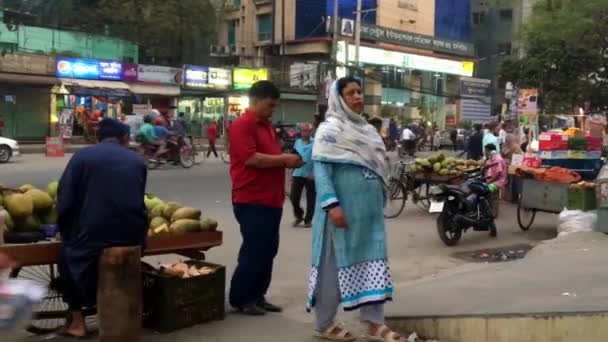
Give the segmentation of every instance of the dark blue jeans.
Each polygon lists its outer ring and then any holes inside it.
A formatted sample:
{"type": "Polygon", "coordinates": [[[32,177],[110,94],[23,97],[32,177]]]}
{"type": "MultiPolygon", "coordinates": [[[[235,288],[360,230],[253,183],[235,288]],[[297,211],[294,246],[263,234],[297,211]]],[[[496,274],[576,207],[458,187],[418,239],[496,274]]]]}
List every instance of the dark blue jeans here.
{"type": "Polygon", "coordinates": [[[231,283],[229,298],[230,305],[237,308],[262,301],[270,285],[274,259],[277,254],[279,245],[279,230],[282,213],[282,209],[258,205],[242,204],[234,204],[234,214],[239,224],[242,237],[242,243],[238,258],[238,264],[234,272],[231,283]]]}

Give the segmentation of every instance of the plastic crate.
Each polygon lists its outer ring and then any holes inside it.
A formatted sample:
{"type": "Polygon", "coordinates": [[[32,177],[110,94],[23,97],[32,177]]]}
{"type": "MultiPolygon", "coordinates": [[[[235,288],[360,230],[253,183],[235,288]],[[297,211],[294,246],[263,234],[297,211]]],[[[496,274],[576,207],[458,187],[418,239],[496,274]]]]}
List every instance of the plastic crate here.
{"type": "Polygon", "coordinates": [[[587,139],[578,137],[571,137],[568,142],[568,146],[569,150],[573,150],[586,151],[588,146],[588,142],[587,139]]]}
{"type": "Polygon", "coordinates": [[[601,151],[603,144],[603,139],[602,137],[590,136],[586,136],[588,143],[587,147],[587,151],[601,151]]]}
{"type": "Polygon", "coordinates": [[[539,150],[543,151],[568,150],[568,137],[564,135],[558,134],[552,134],[544,133],[539,136],[539,150]]]}
{"type": "Polygon", "coordinates": [[[584,189],[568,188],[568,199],[567,208],[570,210],[579,210],[588,211],[597,209],[597,203],[595,189],[584,189]]]}
{"type": "Polygon", "coordinates": [[[198,267],[209,267],[215,269],[215,272],[207,275],[183,279],[160,274],[151,268],[143,271],[143,295],[144,299],[143,320],[143,327],[162,333],[167,333],[195,325],[216,320],[222,320],[225,316],[225,293],[226,271],[224,266],[200,261],[187,261],[187,265],[194,265],[198,267]]]}

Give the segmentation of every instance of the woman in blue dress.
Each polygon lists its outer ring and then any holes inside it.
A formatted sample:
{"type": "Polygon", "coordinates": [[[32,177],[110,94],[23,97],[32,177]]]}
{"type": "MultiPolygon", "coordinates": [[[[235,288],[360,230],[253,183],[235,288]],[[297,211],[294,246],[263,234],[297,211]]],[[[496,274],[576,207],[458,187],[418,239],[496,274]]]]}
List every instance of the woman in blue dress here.
{"type": "Polygon", "coordinates": [[[363,110],[363,96],[360,82],[354,78],[346,77],[335,82],[330,90],[329,106],[325,122],[321,124],[316,134],[313,150],[314,171],[317,193],[317,208],[313,226],[313,237],[312,270],[310,275],[307,309],[314,309],[316,317],[316,335],[324,339],[336,341],[351,341],[356,338],[351,332],[336,324],[335,319],[340,304],[346,311],[360,309],[362,321],[368,324],[367,338],[371,341],[399,341],[401,337],[384,324],[384,303],[392,299],[393,285],[387,258],[386,238],[383,212],[384,200],[384,189],[387,183],[388,173],[385,145],[374,127],[368,124],[360,114],[363,110]]]}

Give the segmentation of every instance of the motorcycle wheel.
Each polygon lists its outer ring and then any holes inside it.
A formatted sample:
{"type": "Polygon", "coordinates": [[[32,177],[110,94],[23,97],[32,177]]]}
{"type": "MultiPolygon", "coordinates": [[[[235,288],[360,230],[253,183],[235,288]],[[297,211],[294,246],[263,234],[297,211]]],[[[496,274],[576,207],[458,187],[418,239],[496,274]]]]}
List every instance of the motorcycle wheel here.
{"type": "Polygon", "coordinates": [[[462,236],[462,229],[459,227],[450,227],[455,224],[453,223],[449,214],[444,211],[439,216],[437,219],[437,228],[440,239],[444,242],[444,244],[450,247],[454,246],[458,243],[462,236]]]}
{"type": "Polygon", "coordinates": [[[179,161],[183,168],[191,168],[194,164],[194,160],[191,148],[187,146],[183,146],[180,150],[180,152],[179,161]]]}

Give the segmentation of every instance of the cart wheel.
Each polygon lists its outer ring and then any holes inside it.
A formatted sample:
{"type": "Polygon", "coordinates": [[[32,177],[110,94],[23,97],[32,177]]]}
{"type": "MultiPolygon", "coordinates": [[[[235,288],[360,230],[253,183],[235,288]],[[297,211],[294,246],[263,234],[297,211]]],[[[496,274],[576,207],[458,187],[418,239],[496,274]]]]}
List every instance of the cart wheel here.
{"type": "Polygon", "coordinates": [[[414,203],[423,211],[428,212],[430,205],[430,185],[427,183],[423,183],[412,192],[412,198],[414,199],[414,203]]]}
{"type": "Polygon", "coordinates": [[[57,265],[41,265],[39,266],[33,266],[14,269],[11,273],[11,278],[19,278],[32,281],[47,289],[47,293],[40,304],[34,308],[32,320],[26,330],[33,334],[46,334],[54,331],[65,324],[66,312],[68,308],[67,304],[63,302],[59,289],[59,275],[57,265]]]}
{"type": "Polygon", "coordinates": [[[517,218],[519,226],[523,231],[528,231],[531,227],[534,222],[536,214],[536,210],[524,208],[521,203],[521,201],[519,201],[517,211],[517,218]]]}
{"type": "Polygon", "coordinates": [[[403,211],[406,203],[407,197],[407,192],[405,187],[403,183],[397,179],[391,179],[390,182],[388,192],[389,195],[384,209],[384,218],[395,218],[399,216],[403,211]]]}
{"type": "MultiPolygon", "coordinates": [[[[40,265],[14,269],[9,276],[12,278],[19,278],[32,281],[45,288],[47,288],[47,292],[41,303],[34,308],[32,320],[26,330],[32,334],[41,335],[48,334],[54,332],[65,324],[65,319],[67,314],[68,306],[63,300],[61,295],[60,286],[59,274],[57,265],[40,265]]],[[[88,308],[83,310],[86,320],[87,327],[90,327],[96,324],[96,308],[88,308]]]]}

